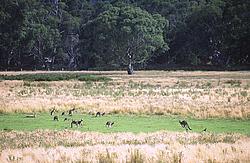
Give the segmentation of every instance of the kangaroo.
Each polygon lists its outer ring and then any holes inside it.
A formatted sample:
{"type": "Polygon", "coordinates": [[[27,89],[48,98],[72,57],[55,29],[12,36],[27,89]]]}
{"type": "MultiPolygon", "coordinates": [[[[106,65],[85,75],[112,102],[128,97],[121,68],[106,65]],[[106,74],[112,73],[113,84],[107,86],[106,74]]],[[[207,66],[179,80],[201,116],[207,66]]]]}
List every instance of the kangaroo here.
{"type": "Polygon", "coordinates": [[[185,128],[188,133],[188,129],[191,130],[192,130],[189,126],[187,122],[187,121],[184,120],[182,121],[179,120],[180,125],[184,128],[185,128]]]}
{"type": "Polygon", "coordinates": [[[96,114],[96,117],[101,115],[100,111],[99,113],[98,111],[96,114]]]}
{"type": "Polygon", "coordinates": [[[68,118],[64,118],[64,121],[68,120],[68,118]]]}
{"type": "Polygon", "coordinates": [[[106,127],[111,128],[114,123],[114,122],[109,121],[107,122],[106,123],[106,127]]]}
{"type": "Polygon", "coordinates": [[[36,113],[32,113],[34,114],[29,114],[24,117],[28,118],[36,118],[36,113]]]}
{"type": "Polygon", "coordinates": [[[53,120],[55,121],[59,121],[58,116],[54,116],[53,120]]]}
{"type": "Polygon", "coordinates": [[[50,113],[50,115],[53,115],[55,112],[56,111],[54,107],[50,113]]]}
{"type": "Polygon", "coordinates": [[[206,128],[201,131],[205,132],[207,131],[207,128],[206,128]]]}
{"type": "Polygon", "coordinates": [[[78,127],[80,125],[82,125],[83,120],[81,119],[80,121],[74,120],[73,119],[71,123],[71,127],[72,129],[74,124],[75,125],[78,127]]]}
{"type": "Polygon", "coordinates": [[[61,116],[62,114],[62,116],[65,115],[65,112],[62,112],[61,116]]]}
{"type": "Polygon", "coordinates": [[[75,110],[75,108],[69,110],[69,115],[72,116],[72,115],[75,110]]]}
{"type": "Polygon", "coordinates": [[[101,113],[102,112],[97,112],[96,114],[96,118],[97,116],[101,117],[99,116],[104,116],[105,114],[105,112],[101,113]]]}

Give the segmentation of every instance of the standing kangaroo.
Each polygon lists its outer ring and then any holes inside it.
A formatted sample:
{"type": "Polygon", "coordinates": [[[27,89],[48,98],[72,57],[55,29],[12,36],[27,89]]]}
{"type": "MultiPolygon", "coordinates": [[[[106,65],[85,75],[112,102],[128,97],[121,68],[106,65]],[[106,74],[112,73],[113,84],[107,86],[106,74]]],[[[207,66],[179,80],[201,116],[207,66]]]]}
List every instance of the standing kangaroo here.
{"type": "Polygon", "coordinates": [[[55,113],[56,109],[54,107],[50,113],[50,115],[53,115],[55,113]]]}
{"type": "Polygon", "coordinates": [[[59,121],[59,120],[58,116],[54,116],[53,120],[55,121],[59,121]]]}
{"type": "Polygon", "coordinates": [[[69,116],[72,116],[72,113],[77,109],[74,108],[72,109],[70,109],[69,112],[69,116]]]}
{"type": "Polygon", "coordinates": [[[188,130],[192,130],[189,126],[187,122],[187,121],[184,120],[182,121],[179,120],[179,122],[182,128],[185,128],[188,133],[188,130]]]}

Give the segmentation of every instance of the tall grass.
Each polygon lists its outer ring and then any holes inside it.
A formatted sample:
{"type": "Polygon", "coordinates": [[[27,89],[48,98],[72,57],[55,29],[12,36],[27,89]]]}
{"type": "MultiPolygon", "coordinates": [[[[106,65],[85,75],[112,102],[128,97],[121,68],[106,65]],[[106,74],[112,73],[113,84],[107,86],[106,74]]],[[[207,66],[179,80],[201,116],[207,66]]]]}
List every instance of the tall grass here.
{"type": "MultiPolygon", "coordinates": [[[[38,112],[47,111],[54,106],[59,110],[65,110],[72,107],[78,107],[82,112],[97,111],[104,111],[112,113],[131,114],[179,115],[206,119],[207,118],[225,118],[250,119],[250,89],[249,85],[250,73],[246,72],[189,72],[156,72],[144,71],[132,76],[128,76],[119,72],[105,72],[100,72],[101,75],[108,78],[112,78],[112,81],[101,80],[102,82],[92,80],[90,81],[79,81],[75,80],[63,81],[53,81],[49,82],[45,81],[4,81],[0,82],[0,112],[38,112]]],[[[102,77],[97,74],[96,77],[102,77]]]]}
{"type": "Polygon", "coordinates": [[[115,133],[117,134],[103,134],[90,132],[88,133],[83,133],[75,131],[70,131],[44,131],[22,132],[1,132],[1,147],[0,162],[7,162],[14,161],[25,162],[29,161],[36,162],[53,162],[57,161],[64,162],[145,162],[207,162],[211,161],[218,162],[250,162],[250,142],[249,138],[241,135],[235,135],[219,134],[215,136],[217,140],[216,143],[210,134],[184,133],[158,132],[147,134],[115,133]],[[213,139],[210,141],[196,143],[195,142],[200,139],[213,139]],[[231,142],[223,141],[230,137],[236,141],[231,142]]]}

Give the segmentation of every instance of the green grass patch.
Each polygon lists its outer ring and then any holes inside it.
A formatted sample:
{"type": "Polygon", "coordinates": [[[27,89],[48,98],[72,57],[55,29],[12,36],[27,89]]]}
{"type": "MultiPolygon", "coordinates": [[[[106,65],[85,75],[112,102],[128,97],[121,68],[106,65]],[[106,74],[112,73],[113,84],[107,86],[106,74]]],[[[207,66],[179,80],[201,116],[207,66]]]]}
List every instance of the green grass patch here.
{"type": "MultiPolygon", "coordinates": [[[[122,115],[106,115],[102,117],[95,117],[90,115],[82,114],[76,114],[71,117],[69,116],[61,116],[58,113],[59,121],[53,121],[53,116],[50,116],[49,113],[39,113],[36,118],[25,118],[26,114],[16,113],[11,114],[0,114],[0,130],[19,130],[30,131],[38,129],[47,129],[56,130],[71,129],[70,126],[71,119],[78,120],[83,119],[84,122],[82,127],[74,127],[73,130],[88,131],[94,131],[106,133],[113,132],[131,132],[135,133],[146,132],[153,132],[161,130],[174,131],[181,131],[185,132],[178,122],[180,118],[176,117],[162,116],[152,115],[154,116],[122,115]],[[114,121],[115,123],[112,128],[107,128],[105,125],[107,121],[114,121]],[[64,121],[64,117],[70,118],[70,120],[64,121]]],[[[204,120],[196,119],[186,119],[190,125],[192,132],[200,132],[206,127],[208,132],[219,133],[239,133],[247,135],[250,135],[250,120],[219,119],[208,119],[204,120]]]]}
{"type": "Polygon", "coordinates": [[[0,75],[0,80],[14,80],[33,81],[55,81],[70,80],[89,81],[100,81],[104,82],[112,80],[112,79],[107,77],[94,75],[77,73],[36,73],[34,74],[29,74],[11,75],[0,75]]]}
{"type": "Polygon", "coordinates": [[[230,84],[231,86],[240,87],[241,83],[242,84],[240,80],[228,80],[224,82],[226,83],[224,84],[230,84]]]}

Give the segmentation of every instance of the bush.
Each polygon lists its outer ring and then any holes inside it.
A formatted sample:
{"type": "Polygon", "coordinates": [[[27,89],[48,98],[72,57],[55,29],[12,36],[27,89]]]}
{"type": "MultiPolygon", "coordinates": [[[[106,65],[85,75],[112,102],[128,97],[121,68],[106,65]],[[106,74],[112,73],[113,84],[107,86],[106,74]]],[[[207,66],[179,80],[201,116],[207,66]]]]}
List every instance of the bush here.
{"type": "Polygon", "coordinates": [[[6,75],[0,75],[0,80],[15,80],[32,81],[54,81],[71,80],[88,81],[110,81],[111,79],[111,78],[100,76],[93,75],[89,75],[77,73],[39,73],[35,74],[30,74],[12,75],[8,76],[6,75]]]}

